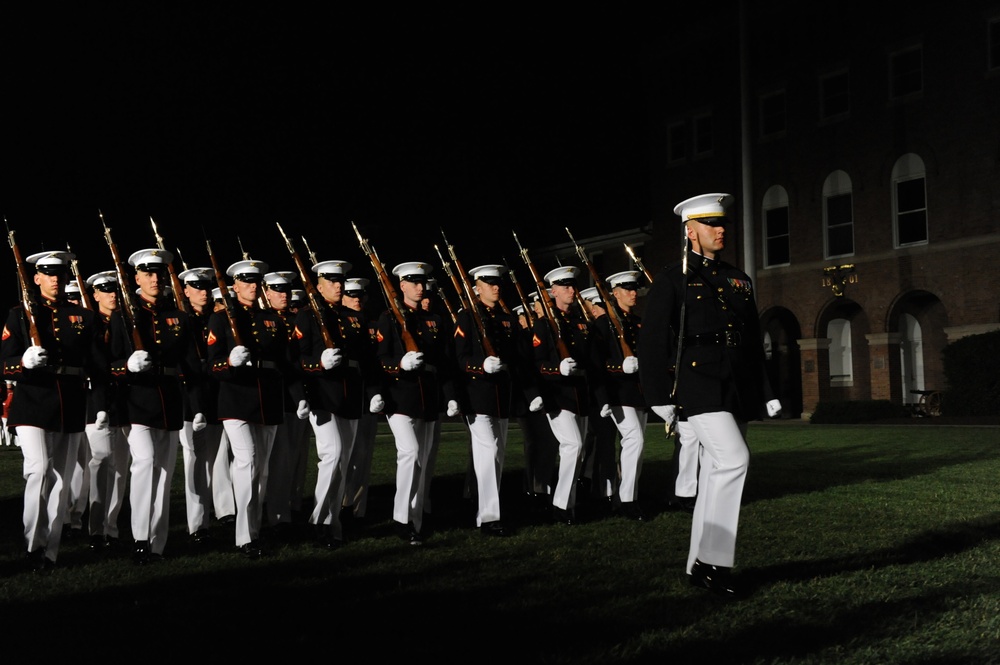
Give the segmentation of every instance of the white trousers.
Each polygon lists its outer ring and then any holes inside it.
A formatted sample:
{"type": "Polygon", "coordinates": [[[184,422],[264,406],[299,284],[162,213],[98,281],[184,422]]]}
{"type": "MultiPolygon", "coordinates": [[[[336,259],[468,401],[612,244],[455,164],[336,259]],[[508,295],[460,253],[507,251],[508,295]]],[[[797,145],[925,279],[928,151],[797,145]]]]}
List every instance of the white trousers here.
{"type": "Polygon", "coordinates": [[[130,499],[132,536],[137,541],[148,541],[151,553],[162,555],[168,537],[171,481],[175,466],[180,431],[159,429],[133,424],[128,428],[127,437],[132,460],[130,468],[130,499]]]}
{"type": "Polygon", "coordinates": [[[119,538],[118,518],[124,504],[129,462],[129,446],[122,427],[108,427],[100,430],[93,424],[87,424],[85,431],[88,446],[90,450],[89,473],[89,534],[94,535],[102,535],[114,538],[119,538]]]}
{"type": "Polygon", "coordinates": [[[745,440],[746,424],[737,422],[730,412],[712,412],[687,418],[701,444],[700,475],[698,493],[693,514],[691,537],[687,568],[689,575],[696,558],[704,563],[724,567],[734,566],[736,538],[743,490],[749,463],[749,450],[745,440]]]}
{"type": "Polygon", "coordinates": [[[219,453],[223,427],[219,424],[209,424],[200,431],[194,432],[192,421],[185,421],[179,435],[183,458],[184,482],[188,534],[193,534],[202,529],[208,528],[210,523],[211,507],[213,503],[213,475],[219,453]]]}
{"type": "Polygon", "coordinates": [[[311,413],[309,418],[316,442],[318,465],[314,508],[309,520],[311,524],[330,526],[334,538],[341,539],[343,535],[339,515],[345,491],[345,481],[347,461],[358,426],[358,420],[342,418],[328,411],[319,410],[311,413]]]}
{"type": "Polygon", "coordinates": [[[224,428],[222,428],[217,456],[213,468],[212,477],[213,508],[216,519],[235,515],[236,509],[232,477],[232,458],[230,442],[224,428]]]}
{"type": "Polygon", "coordinates": [[[89,465],[91,457],[90,448],[83,439],[78,447],[75,460],[72,465],[69,480],[69,490],[67,499],[69,505],[68,514],[66,522],[74,529],[83,530],[83,516],[89,503],[90,481],[90,469],[89,465]]]}
{"type": "Polygon", "coordinates": [[[644,432],[647,421],[647,413],[645,409],[637,409],[631,406],[613,406],[611,416],[619,432],[621,449],[619,463],[620,468],[619,497],[621,502],[631,502],[636,500],[638,489],[638,481],[641,471],[644,446],[644,432]]]}
{"type": "Polygon", "coordinates": [[[425,496],[425,476],[433,467],[431,456],[435,433],[435,423],[401,414],[392,414],[386,418],[394,437],[397,454],[396,487],[393,505],[393,520],[402,524],[412,523],[414,528],[419,532],[422,526],[425,496]]]}
{"type": "Polygon", "coordinates": [[[15,442],[21,449],[23,457],[23,476],[25,481],[23,517],[24,532],[28,553],[44,549],[46,558],[56,562],[62,533],[62,527],[68,512],[68,479],[76,459],[77,449],[82,443],[83,433],[69,434],[48,431],[32,426],[16,426],[15,442]]]}
{"type": "Polygon", "coordinates": [[[484,522],[500,521],[500,489],[507,437],[509,419],[478,414],[465,416],[465,420],[470,432],[472,461],[475,474],[478,497],[478,506],[476,518],[477,527],[484,522]]]}
{"type": "Polygon", "coordinates": [[[346,507],[353,506],[355,517],[365,517],[373,451],[380,418],[376,414],[366,413],[360,418],[347,468],[345,496],[342,504],[346,507]]]}
{"type": "Polygon", "coordinates": [[[552,432],[558,442],[559,462],[556,487],[553,493],[553,507],[568,510],[575,508],[577,477],[583,449],[583,443],[587,428],[587,417],[578,415],[568,410],[562,410],[556,415],[546,414],[552,432]]]}
{"type": "Polygon", "coordinates": [[[700,448],[697,435],[692,425],[686,421],[677,421],[676,426],[680,448],[678,454],[678,467],[674,493],[676,497],[696,497],[698,490],[698,475],[700,448]]]}
{"type": "Polygon", "coordinates": [[[277,425],[261,425],[241,420],[223,420],[223,426],[229,440],[233,455],[232,472],[233,490],[236,509],[235,543],[238,548],[259,538],[262,518],[262,510],[267,479],[266,475],[268,460],[275,436],[277,425]]]}
{"type": "Polygon", "coordinates": [[[301,506],[301,496],[302,488],[298,481],[299,465],[305,472],[305,463],[304,458],[308,456],[308,451],[305,447],[309,439],[304,435],[309,429],[309,420],[299,419],[295,413],[286,413],[284,423],[277,426],[275,438],[270,457],[267,481],[267,509],[268,523],[272,526],[282,523],[291,523],[293,506],[296,510],[301,506]],[[293,498],[298,491],[298,503],[293,505],[293,498]]]}

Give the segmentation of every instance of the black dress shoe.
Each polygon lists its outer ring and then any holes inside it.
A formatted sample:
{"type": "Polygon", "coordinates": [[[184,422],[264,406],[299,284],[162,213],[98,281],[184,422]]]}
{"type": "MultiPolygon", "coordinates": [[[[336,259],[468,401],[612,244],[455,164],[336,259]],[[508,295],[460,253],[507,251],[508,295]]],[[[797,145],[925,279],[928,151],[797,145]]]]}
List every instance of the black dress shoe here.
{"type": "Polygon", "coordinates": [[[191,542],[195,545],[201,547],[207,546],[211,541],[211,536],[209,531],[206,527],[196,530],[195,534],[191,534],[191,542]]]}
{"type": "Polygon", "coordinates": [[[696,497],[674,497],[668,501],[668,508],[671,510],[688,512],[689,513],[693,513],[696,501],[696,497]]]}
{"type": "Polygon", "coordinates": [[[135,564],[142,565],[148,563],[150,554],[149,541],[143,541],[135,541],[133,552],[133,560],[135,564]]]}
{"type": "Polygon", "coordinates": [[[724,597],[731,598],[738,598],[741,594],[732,577],[730,568],[706,564],[696,559],[689,577],[691,585],[709,590],[724,597]]]}
{"type": "Polygon", "coordinates": [[[55,566],[55,562],[48,558],[45,554],[45,548],[40,548],[32,552],[27,553],[27,559],[29,567],[34,571],[40,573],[44,573],[49,571],[55,566]]]}
{"type": "Polygon", "coordinates": [[[263,553],[258,541],[252,541],[243,545],[238,548],[241,554],[247,558],[253,560],[260,559],[263,553]]]}
{"type": "Polygon", "coordinates": [[[624,502],[620,505],[619,512],[621,516],[627,519],[640,522],[646,521],[644,515],[638,503],[634,501],[630,502],[624,502]]]}
{"type": "Polygon", "coordinates": [[[573,509],[563,509],[553,506],[552,513],[553,521],[560,524],[571,525],[575,524],[575,517],[573,509]]]}
{"type": "Polygon", "coordinates": [[[90,536],[90,542],[89,546],[91,550],[95,552],[99,552],[104,551],[107,547],[107,540],[104,535],[95,535],[90,536]]]}
{"type": "Polygon", "coordinates": [[[491,521],[482,523],[480,530],[484,536],[505,537],[510,534],[508,533],[500,521],[491,521]]]}
{"type": "Polygon", "coordinates": [[[226,515],[218,518],[218,523],[222,525],[231,525],[235,524],[236,520],[236,515],[226,515]]]}

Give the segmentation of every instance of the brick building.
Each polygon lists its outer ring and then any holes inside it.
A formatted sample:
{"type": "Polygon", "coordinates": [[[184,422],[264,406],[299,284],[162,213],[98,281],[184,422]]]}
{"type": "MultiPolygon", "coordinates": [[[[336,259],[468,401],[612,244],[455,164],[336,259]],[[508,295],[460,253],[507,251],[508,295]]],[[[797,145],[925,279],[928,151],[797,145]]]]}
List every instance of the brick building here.
{"type": "Polygon", "coordinates": [[[940,350],[962,337],[1000,328],[1000,73],[1000,1],[957,2],[875,8],[869,3],[750,3],[714,7],[712,17],[695,17],[652,55],[653,141],[652,223],[643,250],[649,268],[681,256],[674,204],[693,195],[716,191],[732,192],[738,198],[725,257],[754,277],[773,380],[789,415],[807,417],[820,401],[882,399],[904,404],[917,402],[921,391],[946,389],[940,350]]]}

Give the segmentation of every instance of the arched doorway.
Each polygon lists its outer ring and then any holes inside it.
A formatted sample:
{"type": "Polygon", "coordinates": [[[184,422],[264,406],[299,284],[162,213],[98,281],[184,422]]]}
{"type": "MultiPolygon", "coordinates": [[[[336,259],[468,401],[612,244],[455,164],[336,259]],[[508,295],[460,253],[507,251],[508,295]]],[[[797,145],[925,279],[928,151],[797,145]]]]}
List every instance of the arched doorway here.
{"type": "Polygon", "coordinates": [[[762,323],[766,368],[771,385],[783,408],[782,416],[796,419],[801,417],[803,407],[802,384],[800,361],[800,352],[797,342],[801,337],[801,327],[790,310],[780,307],[775,307],[764,312],[761,318],[762,323]]]}

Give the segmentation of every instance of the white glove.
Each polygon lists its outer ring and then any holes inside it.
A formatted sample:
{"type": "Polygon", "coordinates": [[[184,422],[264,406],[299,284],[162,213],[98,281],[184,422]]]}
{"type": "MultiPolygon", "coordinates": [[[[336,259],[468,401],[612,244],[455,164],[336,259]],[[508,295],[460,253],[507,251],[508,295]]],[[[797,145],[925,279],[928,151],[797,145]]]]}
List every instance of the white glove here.
{"type": "Polygon", "coordinates": [[[529,412],[536,412],[540,411],[543,407],[543,400],[541,396],[537,396],[530,402],[529,407],[529,412]]]}
{"type": "Polygon", "coordinates": [[[423,365],[423,353],[418,351],[410,351],[405,353],[400,362],[400,367],[405,371],[412,371],[420,369],[423,365]]]}
{"type": "Polygon", "coordinates": [[[628,356],[623,359],[622,368],[624,374],[635,374],[638,370],[638,358],[635,356],[628,356]]]}
{"type": "Polygon", "coordinates": [[[446,414],[450,417],[457,416],[460,412],[459,406],[456,400],[449,400],[447,404],[446,414]]]}
{"type": "Polygon", "coordinates": [[[102,410],[96,413],[95,418],[95,425],[96,429],[101,430],[107,429],[108,425],[108,415],[106,411],[102,410]]]}
{"type": "Polygon", "coordinates": [[[674,405],[663,405],[659,406],[652,406],[651,408],[655,414],[661,417],[668,426],[672,424],[676,420],[675,407],[674,405]]]}
{"type": "Polygon", "coordinates": [[[22,355],[22,367],[26,369],[32,369],[47,365],[47,352],[43,347],[37,346],[29,346],[22,355]]]}
{"type": "Polygon", "coordinates": [[[778,416],[782,410],[781,402],[777,399],[772,399],[766,403],[766,407],[769,417],[774,418],[778,416]]]}
{"type": "Polygon", "coordinates": [[[341,350],[338,348],[328,348],[323,350],[320,359],[320,363],[324,369],[328,370],[336,368],[341,364],[342,360],[341,350]]]}
{"type": "Polygon", "coordinates": [[[385,404],[383,399],[380,394],[375,394],[370,401],[369,410],[372,413],[380,413],[384,408],[385,404]]]}
{"type": "Polygon", "coordinates": [[[151,369],[152,365],[148,352],[144,350],[137,350],[132,353],[127,362],[127,368],[130,372],[137,373],[145,372],[151,369]]]}
{"type": "Polygon", "coordinates": [[[504,366],[499,357],[495,356],[488,356],[483,361],[482,365],[485,372],[489,374],[493,374],[501,371],[504,366]]]}
{"type": "Polygon", "coordinates": [[[296,415],[298,419],[303,420],[308,418],[310,414],[310,406],[306,400],[299,400],[296,411],[296,415]]]}
{"type": "Polygon", "coordinates": [[[194,432],[199,432],[203,430],[207,427],[207,421],[203,413],[198,412],[194,416],[192,422],[192,428],[194,432]]]}
{"type": "Polygon", "coordinates": [[[610,417],[612,414],[612,410],[609,404],[604,404],[601,408],[600,412],[600,416],[604,418],[610,417]]]}
{"type": "Polygon", "coordinates": [[[250,358],[250,353],[247,347],[242,345],[237,345],[232,348],[229,355],[229,364],[233,367],[240,367],[246,364],[250,358]]]}
{"type": "Polygon", "coordinates": [[[560,373],[564,376],[568,376],[579,373],[577,366],[577,361],[571,357],[566,357],[560,362],[559,369],[560,373]]]}

